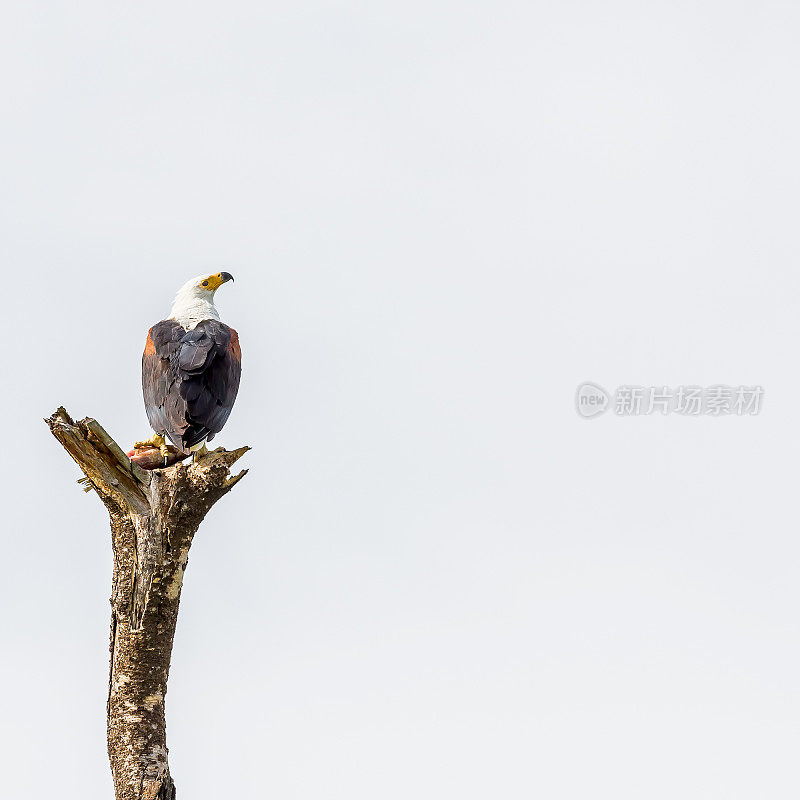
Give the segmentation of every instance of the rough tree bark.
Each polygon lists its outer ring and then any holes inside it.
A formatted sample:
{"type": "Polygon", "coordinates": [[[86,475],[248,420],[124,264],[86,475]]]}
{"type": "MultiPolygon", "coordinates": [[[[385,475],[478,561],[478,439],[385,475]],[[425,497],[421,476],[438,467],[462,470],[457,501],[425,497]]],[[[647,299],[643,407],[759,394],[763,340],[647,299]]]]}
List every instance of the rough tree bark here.
{"type": "Polygon", "coordinates": [[[164,702],[184,571],[194,533],[210,508],[246,474],[247,469],[232,477],[228,469],[250,448],[244,447],[229,452],[219,447],[192,464],[180,464],[148,472],[137,467],[97,422],[88,418],[75,423],[62,406],[47,421],[51,431],[84,472],[85,491],[95,490],[109,511],[114,562],[111,601],[110,668],[107,709],[108,750],[117,800],[175,800],[175,787],[168,767],[164,702]]]}

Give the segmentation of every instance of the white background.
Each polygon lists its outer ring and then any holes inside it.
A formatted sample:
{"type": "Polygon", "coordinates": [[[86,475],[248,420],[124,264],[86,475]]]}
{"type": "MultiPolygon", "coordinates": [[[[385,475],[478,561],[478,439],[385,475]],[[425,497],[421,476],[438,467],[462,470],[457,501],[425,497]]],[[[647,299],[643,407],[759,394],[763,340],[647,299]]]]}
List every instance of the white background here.
{"type": "Polygon", "coordinates": [[[194,274],[227,269],[237,278],[216,295],[222,318],[240,332],[245,368],[238,404],[217,445],[253,445],[247,478],[211,512],[195,540],[185,581],[167,705],[171,765],[181,798],[267,797],[285,800],[492,798],[724,800],[797,797],[800,737],[797,498],[798,278],[800,6],[790,2],[579,2],[35,3],[6,0],[0,12],[3,485],[1,718],[4,796],[107,799],[111,794],[104,730],[111,553],[105,510],[74,483],[79,473],[40,420],[62,402],[75,417],[96,416],[125,447],[148,432],[140,394],[140,356],[148,327],[165,316],[176,288],[194,274]],[[762,384],[767,392],[760,417],[577,417],[572,395],[584,379],[603,384],[762,384]]]}

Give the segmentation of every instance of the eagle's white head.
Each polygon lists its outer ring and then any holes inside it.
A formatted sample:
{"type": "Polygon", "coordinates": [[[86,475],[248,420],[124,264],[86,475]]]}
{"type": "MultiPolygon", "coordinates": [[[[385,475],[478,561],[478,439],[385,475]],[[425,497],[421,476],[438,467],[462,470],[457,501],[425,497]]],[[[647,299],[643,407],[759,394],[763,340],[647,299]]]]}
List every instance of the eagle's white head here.
{"type": "Polygon", "coordinates": [[[201,275],[191,279],[178,290],[170,312],[169,319],[175,320],[184,328],[188,330],[193,328],[202,321],[210,319],[220,320],[219,315],[214,305],[214,296],[217,289],[224,283],[233,280],[233,276],[227,272],[221,272],[210,275],[201,275]]]}

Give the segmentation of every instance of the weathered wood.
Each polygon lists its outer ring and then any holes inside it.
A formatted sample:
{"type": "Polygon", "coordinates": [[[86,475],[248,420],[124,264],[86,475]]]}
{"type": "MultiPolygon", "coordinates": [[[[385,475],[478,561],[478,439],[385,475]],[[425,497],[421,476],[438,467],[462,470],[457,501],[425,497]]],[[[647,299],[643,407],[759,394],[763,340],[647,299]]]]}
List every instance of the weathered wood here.
{"type": "Polygon", "coordinates": [[[180,464],[148,472],[134,465],[108,433],[93,418],[74,422],[62,406],[46,421],[54,435],[82,469],[87,490],[93,488],[109,510],[114,560],[111,601],[110,667],[107,710],[108,749],[117,800],[175,800],[175,787],[168,767],[164,703],[183,578],[193,537],[208,510],[247,473],[247,469],[232,477],[229,468],[251,448],[243,447],[229,452],[219,447],[192,464],[180,464]]]}

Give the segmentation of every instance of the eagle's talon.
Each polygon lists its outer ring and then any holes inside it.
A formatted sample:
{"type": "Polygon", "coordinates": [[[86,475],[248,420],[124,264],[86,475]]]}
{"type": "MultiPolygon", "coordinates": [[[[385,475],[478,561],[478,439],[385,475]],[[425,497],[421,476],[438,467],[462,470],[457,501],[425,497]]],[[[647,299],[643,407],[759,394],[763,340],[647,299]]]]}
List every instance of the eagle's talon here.
{"type": "Polygon", "coordinates": [[[209,452],[206,445],[205,440],[201,446],[197,449],[193,451],[192,456],[193,456],[192,461],[193,464],[205,456],[209,452]]]}
{"type": "Polygon", "coordinates": [[[164,437],[156,433],[154,433],[149,439],[141,441],[135,442],[133,446],[134,450],[152,448],[158,448],[165,457],[168,452],[165,439],[164,437]]]}

